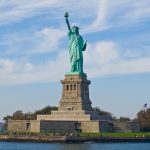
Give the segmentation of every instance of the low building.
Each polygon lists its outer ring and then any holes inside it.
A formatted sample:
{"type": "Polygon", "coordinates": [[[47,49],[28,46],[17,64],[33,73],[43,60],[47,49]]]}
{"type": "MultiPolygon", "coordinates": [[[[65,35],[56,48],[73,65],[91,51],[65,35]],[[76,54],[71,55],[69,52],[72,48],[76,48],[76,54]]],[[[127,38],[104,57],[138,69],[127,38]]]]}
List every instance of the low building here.
{"type": "Polygon", "coordinates": [[[29,120],[31,121],[25,120],[10,120],[8,124],[8,131],[17,132],[35,132],[37,133],[42,132],[59,133],[70,133],[77,132],[93,132],[97,133],[102,132],[112,132],[113,126],[112,122],[104,121],[57,121],[39,120],[29,120]]]}

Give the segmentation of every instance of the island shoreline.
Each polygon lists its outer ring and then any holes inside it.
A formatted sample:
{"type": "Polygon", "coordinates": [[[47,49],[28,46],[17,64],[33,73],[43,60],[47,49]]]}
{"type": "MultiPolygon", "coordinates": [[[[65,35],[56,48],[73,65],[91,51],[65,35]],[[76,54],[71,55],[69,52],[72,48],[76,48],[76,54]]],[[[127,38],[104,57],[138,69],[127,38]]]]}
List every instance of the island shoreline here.
{"type": "Polygon", "coordinates": [[[146,143],[146,142],[148,143],[150,142],[150,138],[144,137],[138,137],[132,138],[134,137],[129,138],[111,137],[89,137],[71,136],[16,136],[4,135],[0,135],[0,142],[24,142],[41,143],[139,143],[137,142],[146,143]]]}

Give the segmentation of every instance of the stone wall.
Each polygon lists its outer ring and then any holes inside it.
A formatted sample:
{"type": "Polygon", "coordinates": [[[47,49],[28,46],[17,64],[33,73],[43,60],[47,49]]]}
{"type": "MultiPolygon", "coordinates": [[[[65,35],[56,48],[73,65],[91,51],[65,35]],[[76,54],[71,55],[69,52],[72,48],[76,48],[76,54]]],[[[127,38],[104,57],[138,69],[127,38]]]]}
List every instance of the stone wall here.
{"type": "Polygon", "coordinates": [[[36,120],[31,120],[30,123],[30,132],[40,132],[40,121],[36,120]]]}
{"type": "Polygon", "coordinates": [[[68,115],[69,114],[69,111],[67,115],[67,113],[66,111],[66,115],[37,115],[37,120],[42,120],[57,121],[90,121],[90,117],[91,119],[90,115],[86,114],[88,115],[68,115]]]}
{"type": "Polygon", "coordinates": [[[136,121],[131,121],[127,122],[127,123],[132,132],[140,132],[140,122],[136,121]]]}
{"type": "Polygon", "coordinates": [[[106,121],[80,121],[82,122],[78,121],[49,121],[41,120],[40,129],[41,131],[56,132],[72,132],[76,131],[87,132],[93,132],[97,133],[102,132],[112,132],[113,127],[112,122],[106,121]]]}
{"type": "Polygon", "coordinates": [[[8,131],[19,132],[40,132],[40,121],[34,120],[28,121],[30,120],[10,120],[8,123],[8,131]]]}
{"type": "Polygon", "coordinates": [[[100,131],[99,125],[99,121],[85,121],[81,122],[81,132],[92,132],[99,133],[100,131]]]}
{"type": "Polygon", "coordinates": [[[113,131],[113,127],[112,122],[106,121],[84,121],[82,122],[81,123],[81,132],[93,132],[97,133],[102,132],[112,132],[113,131]]]}
{"type": "Polygon", "coordinates": [[[87,132],[93,132],[97,133],[102,132],[112,132],[112,125],[110,122],[106,121],[66,121],[44,120],[39,120],[41,121],[35,120],[29,120],[31,121],[25,120],[12,120],[8,122],[8,131],[11,131],[16,132],[14,131],[21,132],[37,132],[37,133],[42,131],[47,132],[72,132],[76,131],[87,132]]]}
{"type": "Polygon", "coordinates": [[[135,121],[125,121],[127,122],[123,121],[113,121],[113,128],[114,132],[140,132],[140,123],[135,121]]]}
{"type": "Polygon", "coordinates": [[[40,129],[41,131],[54,132],[74,132],[76,128],[76,126],[78,123],[79,122],[71,121],[41,121],[40,129]]]}
{"type": "Polygon", "coordinates": [[[98,122],[100,123],[100,132],[113,132],[113,123],[110,121],[102,121],[98,122]]]}
{"type": "Polygon", "coordinates": [[[27,129],[27,124],[30,122],[26,120],[11,120],[9,121],[8,122],[8,131],[14,131],[12,132],[16,131],[25,132],[29,129],[27,129]]]}

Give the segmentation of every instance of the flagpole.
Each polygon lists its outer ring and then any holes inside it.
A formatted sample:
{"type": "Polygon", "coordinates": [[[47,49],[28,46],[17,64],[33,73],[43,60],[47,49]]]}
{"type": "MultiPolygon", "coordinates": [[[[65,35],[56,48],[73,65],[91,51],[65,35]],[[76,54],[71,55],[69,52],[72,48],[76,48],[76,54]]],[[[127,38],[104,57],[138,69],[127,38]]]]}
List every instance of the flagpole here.
{"type": "Polygon", "coordinates": [[[143,106],[144,110],[143,109],[143,113],[141,120],[142,131],[143,133],[144,124],[143,115],[145,116],[147,108],[147,104],[146,102],[143,106]]]}
{"type": "Polygon", "coordinates": [[[141,120],[142,131],[143,133],[143,114],[141,120]]]}

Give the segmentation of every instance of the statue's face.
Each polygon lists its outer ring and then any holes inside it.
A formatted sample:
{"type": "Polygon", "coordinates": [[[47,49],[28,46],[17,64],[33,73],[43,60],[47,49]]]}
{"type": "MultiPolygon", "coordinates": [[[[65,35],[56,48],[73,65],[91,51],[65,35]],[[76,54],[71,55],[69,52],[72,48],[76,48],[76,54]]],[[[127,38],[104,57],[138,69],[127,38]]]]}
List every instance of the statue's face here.
{"type": "Polygon", "coordinates": [[[79,29],[77,27],[73,27],[72,30],[75,34],[79,34],[79,29]]]}

